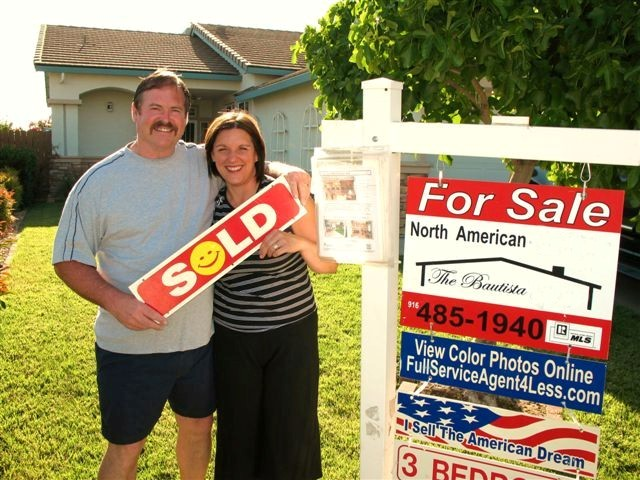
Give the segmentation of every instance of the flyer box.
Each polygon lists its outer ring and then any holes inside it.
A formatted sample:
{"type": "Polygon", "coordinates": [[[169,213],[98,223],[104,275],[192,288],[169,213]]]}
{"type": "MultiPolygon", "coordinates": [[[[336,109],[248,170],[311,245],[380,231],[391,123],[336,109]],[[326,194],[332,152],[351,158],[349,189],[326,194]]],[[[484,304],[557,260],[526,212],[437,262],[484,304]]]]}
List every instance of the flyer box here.
{"type": "Polygon", "coordinates": [[[316,211],[318,226],[318,244],[320,256],[333,259],[339,263],[360,264],[370,262],[389,262],[389,240],[385,234],[385,224],[390,206],[388,180],[383,173],[382,162],[389,161],[390,151],[376,149],[356,151],[346,150],[327,150],[317,147],[312,158],[312,188],[317,207],[316,211]]]}

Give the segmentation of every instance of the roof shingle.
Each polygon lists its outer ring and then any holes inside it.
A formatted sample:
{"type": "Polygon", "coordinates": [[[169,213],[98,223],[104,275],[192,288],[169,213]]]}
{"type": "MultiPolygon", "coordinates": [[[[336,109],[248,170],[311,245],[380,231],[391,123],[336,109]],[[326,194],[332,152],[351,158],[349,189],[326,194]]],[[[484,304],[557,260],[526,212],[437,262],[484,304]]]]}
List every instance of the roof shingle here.
{"type": "Polygon", "coordinates": [[[52,25],[42,25],[34,59],[36,65],[76,66],[81,67],[135,69],[153,69],[164,67],[183,72],[189,72],[237,75],[238,71],[197,37],[186,34],[176,34],[52,25]]]}
{"type": "Polygon", "coordinates": [[[254,66],[295,70],[305,68],[306,64],[304,56],[299,54],[296,65],[291,62],[292,57],[291,46],[299,39],[301,32],[286,31],[208,24],[199,24],[195,23],[194,28],[199,29],[204,35],[220,45],[220,47],[244,66],[254,66]]]}

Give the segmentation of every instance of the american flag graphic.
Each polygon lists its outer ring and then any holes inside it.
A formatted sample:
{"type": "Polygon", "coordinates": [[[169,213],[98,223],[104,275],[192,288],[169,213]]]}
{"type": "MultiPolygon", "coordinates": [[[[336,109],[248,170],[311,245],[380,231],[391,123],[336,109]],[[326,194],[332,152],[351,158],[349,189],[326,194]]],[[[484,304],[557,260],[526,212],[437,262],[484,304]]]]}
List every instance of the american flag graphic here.
{"type": "Polygon", "coordinates": [[[413,395],[409,393],[397,392],[396,434],[416,438],[471,451],[524,462],[542,467],[574,474],[579,471],[581,475],[595,477],[597,470],[597,460],[599,440],[599,429],[559,420],[529,415],[525,413],[426,395],[413,395]]]}

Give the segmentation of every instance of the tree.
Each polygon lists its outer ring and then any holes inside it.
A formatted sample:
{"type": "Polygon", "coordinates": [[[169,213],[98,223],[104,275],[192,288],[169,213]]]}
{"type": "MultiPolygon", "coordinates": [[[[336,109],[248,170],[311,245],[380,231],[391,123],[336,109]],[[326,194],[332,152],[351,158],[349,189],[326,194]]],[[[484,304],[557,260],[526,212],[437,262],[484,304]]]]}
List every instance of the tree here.
{"type": "MultiPolygon", "coordinates": [[[[489,122],[494,114],[529,116],[531,125],[594,128],[640,129],[640,25],[639,0],[381,0],[341,0],[330,9],[317,27],[307,27],[294,49],[294,55],[304,53],[318,91],[317,106],[326,108],[328,118],[361,118],[361,80],[382,76],[403,82],[403,116],[424,108],[425,121],[489,122]]],[[[627,204],[637,210],[640,206],[640,167],[593,165],[590,186],[625,189],[627,204]]],[[[544,162],[551,180],[562,185],[580,186],[580,165],[544,162]]],[[[515,171],[512,181],[529,181],[534,164],[511,159],[506,162],[515,171]]]]}
{"type": "Polygon", "coordinates": [[[39,131],[46,131],[51,129],[52,124],[51,117],[47,118],[49,119],[43,119],[35,121],[31,121],[29,124],[29,130],[32,131],[34,130],[39,131]]]}

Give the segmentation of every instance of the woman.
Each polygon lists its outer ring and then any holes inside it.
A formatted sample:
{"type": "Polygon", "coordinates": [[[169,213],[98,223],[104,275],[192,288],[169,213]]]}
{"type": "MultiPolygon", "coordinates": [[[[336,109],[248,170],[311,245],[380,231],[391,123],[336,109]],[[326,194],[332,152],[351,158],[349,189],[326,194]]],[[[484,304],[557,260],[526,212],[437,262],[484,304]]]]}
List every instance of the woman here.
{"type": "MultiPolygon", "coordinates": [[[[320,258],[317,251],[317,232],[314,202],[310,199],[306,203],[307,214],[285,231],[272,231],[265,238],[259,249],[216,283],[214,290],[214,362],[218,407],[216,460],[214,472],[216,479],[260,479],[287,480],[316,479],[322,476],[317,408],[319,365],[317,333],[317,311],[307,266],[317,273],[335,273],[338,264],[320,258]]],[[[206,133],[205,146],[212,174],[223,178],[226,184],[216,199],[214,223],[221,219],[273,180],[264,175],[265,145],[255,118],[244,112],[227,112],[216,118],[206,133]]]]}

